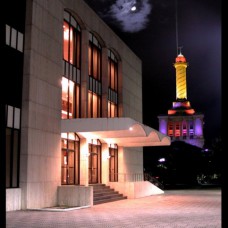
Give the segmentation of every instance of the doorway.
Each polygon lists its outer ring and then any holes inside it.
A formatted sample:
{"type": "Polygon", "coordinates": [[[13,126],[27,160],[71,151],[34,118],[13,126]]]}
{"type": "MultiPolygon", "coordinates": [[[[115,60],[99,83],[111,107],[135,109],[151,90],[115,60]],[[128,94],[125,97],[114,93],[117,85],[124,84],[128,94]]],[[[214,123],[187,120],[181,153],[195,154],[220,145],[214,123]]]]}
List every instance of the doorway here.
{"type": "Polygon", "coordinates": [[[92,142],[93,143],[89,144],[89,153],[90,155],[88,161],[89,165],[88,163],[89,180],[89,184],[96,184],[101,182],[101,144],[99,140],[92,140],[92,142]]]}
{"type": "Polygon", "coordinates": [[[112,182],[118,182],[118,148],[116,144],[114,145],[111,146],[113,147],[109,147],[109,156],[110,154],[109,163],[109,181],[112,182]]]}

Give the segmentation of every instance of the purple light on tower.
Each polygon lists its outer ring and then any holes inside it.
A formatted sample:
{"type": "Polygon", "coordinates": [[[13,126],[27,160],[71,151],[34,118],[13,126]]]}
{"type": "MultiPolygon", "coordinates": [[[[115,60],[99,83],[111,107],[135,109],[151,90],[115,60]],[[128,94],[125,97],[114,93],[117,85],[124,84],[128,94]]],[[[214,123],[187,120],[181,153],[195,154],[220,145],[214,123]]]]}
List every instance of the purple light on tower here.
{"type": "Polygon", "coordinates": [[[165,119],[161,119],[160,122],[159,127],[159,131],[164,134],[167,135],[167,121],[165,119]]]}
{"type": "Polygon", "coordinates": [[[195,135],[199,136],[203,135],[202,122],[199,118],[195,120],[195,135]]]}

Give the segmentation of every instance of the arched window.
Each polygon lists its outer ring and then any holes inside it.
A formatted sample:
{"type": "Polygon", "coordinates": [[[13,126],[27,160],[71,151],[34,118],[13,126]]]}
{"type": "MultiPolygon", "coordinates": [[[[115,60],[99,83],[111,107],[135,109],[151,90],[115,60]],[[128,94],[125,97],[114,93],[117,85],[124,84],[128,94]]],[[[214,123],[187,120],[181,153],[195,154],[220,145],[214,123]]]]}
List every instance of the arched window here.
{"type": "Polygon", "coordinates": [[[88,117],[91,118],[101,117],[101,66],[101,46],[98,41],[96,37],[91,33],[90,32],[89,45],[89,51],[88,55],[89,63],[89,70],[88,68],[89,76],[89,83],[88,102],[88,117]]]}
{"type": "Polygon", "coordinates": [[[108,75],[109,79],[108,98],[108,117],[118,117],[118,61],[116,57],[112,51],[110,50],[108,50],[108,75]]]}
{"type": "Polygon", "coordinates": [[[80,116],[80,95],[81,73],[81,30],[79,25],[72,15],[66,11],[64,12],[63,33],[63,66],[62,89],[62,119],[79,118],[80,116]]]}

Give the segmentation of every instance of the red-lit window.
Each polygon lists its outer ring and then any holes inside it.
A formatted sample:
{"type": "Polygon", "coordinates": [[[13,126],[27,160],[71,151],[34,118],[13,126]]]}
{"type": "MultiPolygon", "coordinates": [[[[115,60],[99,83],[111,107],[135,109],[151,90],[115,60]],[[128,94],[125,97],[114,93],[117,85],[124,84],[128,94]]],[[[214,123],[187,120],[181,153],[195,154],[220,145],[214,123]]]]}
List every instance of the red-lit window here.
{"type": "Polygon", "coordinates": [[[175,125],[175,137],[180,137],[180,125],[181,124],[177,123],[175,125]]]}
{"type": "Polygon", "coordinates": [[[81,87],[80,89],[81,79],[81,65],[80,67],[81,61],[81,31],[80,27],[77,22],[72,15],[68,12],[64,10],[63,34],[63,66],[62,89],[62,119],[79,118],[80,116],[80,95],[81,87]]]}
{"type": "Polygon", "coordinates": [[[168,136],[172,137],[173,135],[173,123],[169,123],[168,126],[168,136]]]}
{"type": "Polygon", "coordinates": [[[63,59],[68,62],[77,67],[78,68],[80,68],[81,42],[81,35],[80,28],[75,19],[67,12],[65,12],[66,18],[64,21],[63,26],[63,59]],[[67,19],[68,21],[65,20],[67,19]]]}
{"type": "Polygon", "coordinates": [[[98,41],[96,37],[91,33],[90,32],[89,47],[88,54],[89,62],[89,66],[88,64],[89,70],[89,83],[88,102],[88,117],[90,118],[94,118],[101,117],[101,46],[98,41]]]}
{"type": "Polygon", "coordinates": [[[109,83],[108,102],[108,117],[118,117],[118,62],[116,57],[112,51],[110,49],[108,52],[108,67],[109,83]]]}
{"type": "Polygon", "coordinates": [[[182,135],[183,139],[186,139],[187,137],[187,124],[188,123],[184,122],[182,124],[182,135]]]}
{"type": "Polygon", "coordinates": [[[80,90],[79,85],[78,85],[74,82],[64,77],[62,77],[62,119],[70,119],[79,117],[79,92],[80,90]],[[75,105],[77,104],[78,106],[75,105]]]}

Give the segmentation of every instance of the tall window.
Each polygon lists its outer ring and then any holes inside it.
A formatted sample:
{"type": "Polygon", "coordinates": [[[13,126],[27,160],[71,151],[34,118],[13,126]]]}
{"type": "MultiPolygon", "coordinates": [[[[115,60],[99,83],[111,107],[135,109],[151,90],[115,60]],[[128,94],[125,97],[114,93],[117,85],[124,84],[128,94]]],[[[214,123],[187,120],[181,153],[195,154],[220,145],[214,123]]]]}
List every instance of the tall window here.
{"type": "Polygon", "coordinates": [[[173,123],[171,122],[169,122],[168,125],[168,136],[170,136],[172,140],[173,135],[173,131],[174,131],[173,127],[173,123]]]}
{"type": "Polygon", "coordinates": [[[175,124],[175,137],[178,138],[180,137],[180,123],[178,122],[176,123],[175,124]]]}
{"type": "Polygon", "coordinates": [[[79,184],[79,166],[80,162],[79,161],[80,157],[79,152],[80,144],[78,136],[74,133],[62,133],[61,136],[62,137],[61,144],[62,149],[61,164],[61,183],[62,185],[66,185],[79,184]]]}
{"type": "Polygon", "coordinates": [[[88,102],[88,117],[91,118],[101,117],[101,46],[95,36],[91,33],[90,32],[89,45],[89,51],[88,55],[89,61],[89,83],[88,102]]]}
{"type": "Polygon", "coordinates": [[[62,77],[62,119],[66,119],[77,118],[80,116],[79,111],[79,101],[80,93],[79,95],[80,89],[80,85],[64,77],[62,77]]]}
{"type": "Polygon", "coordinates": [[[118,117],[118,63],[117,59],[114,54],[111,50],[108,50],[108,72],[109,80],[108,99],[108,117],[118,117]]]}
{"type": "Polygon", "coordinates": [[[74,18],[69,12],[65,11],[64,13],[63,32],[63,66],[62,89],[62,119],[76,118],[80,118],[80,95],[81,73],[81,31],[80,27],[77,22],[74,18]]]}
{"type": "Polygon", "coordinates": [[[19,187],[19,162],[20,142],[20,109],[10,106],[7,105],[6,108],[6,188],[14,188],[19,187]]]}
{"type": "Polygon", "coordinates": [[[23,52],[23,48],[24,36],[23,34],[12,27],[8,25],[7,24],[5,28],[6,30],[6,34],[5,41],[7,45],[21,52],[23,52]]]}
{"type": "Polygon", "coordinates": [[[190,139],[193,139],[194,137],[194,128],[193,121],[190,121],[189,124],[189,135],[190,139]]]}
{"type": "Polygon", "coordinates": [[[183,139],[186,139],[187,137],[187,123],[184,121],[183,120],[182,127],[182,133],[183,139]]]}

